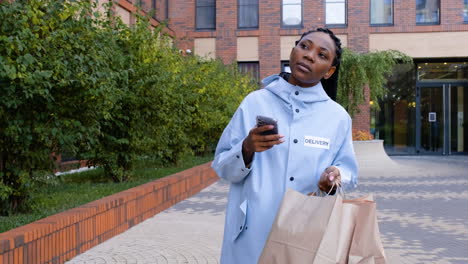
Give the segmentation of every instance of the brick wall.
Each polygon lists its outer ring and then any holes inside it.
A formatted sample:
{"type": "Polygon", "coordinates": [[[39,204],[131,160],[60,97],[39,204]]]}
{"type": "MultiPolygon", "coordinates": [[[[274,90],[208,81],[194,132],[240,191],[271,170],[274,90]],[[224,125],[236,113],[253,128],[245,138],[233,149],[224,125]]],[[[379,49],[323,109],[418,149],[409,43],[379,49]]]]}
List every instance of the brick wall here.
{"type": "MultiPolygon", "coordinates": [[[[252,36],[259,37],[260,79],[280,71],[280,36],[297,35],[311,28],[324,27],[325,17],[325,0],[303,0],[303,29],[281,29],[281,0],[259,0],[260,21],[258,30],[237,30],[237,0],[217,0],[217,26],[215,31],[196,32],[193,26],[195,11],[190,7],[195,5],[194,0],[172,0],[170,4],[178,7],[171,10],[170,14],[177,36],[185,36],[187,41],[183,41],[184,49],[193,47],[193,39],[200,37],[216,37],[216,55],[226,63],[230,63],[236,59],[236,36],[252,36]],[[173,15],[178,19],[172,20],[173,15]]],[[[429,32],[434,31],[468,31],[468,24],[463,23],[463,1],[457,0],[447,0],[441,1],[441,25],[416,25],[416,1],[394,0],[394,26],[369,26],[370,18],[369,10],[370,0],[348,0],[347,15],[347,26],[331,28],[337,34],[347,34],[348,48],[358,52],[369,52],[369,33],[429,32]]],[[[353,118],[356,128],[369,131],[369,105],[368,99],[360,108],[362,112],[353,118]]]]}
{"type": "Polygon", "coordinates": [[[51,263],[62,263],[143,221],[179,202],[197,193],[204,188],[215,182],[218,178],[208,163],[175,174],[101,199],[84,205],[40,220],[32,223],[0,234],[0,264],[22,264],[51,263]]]}

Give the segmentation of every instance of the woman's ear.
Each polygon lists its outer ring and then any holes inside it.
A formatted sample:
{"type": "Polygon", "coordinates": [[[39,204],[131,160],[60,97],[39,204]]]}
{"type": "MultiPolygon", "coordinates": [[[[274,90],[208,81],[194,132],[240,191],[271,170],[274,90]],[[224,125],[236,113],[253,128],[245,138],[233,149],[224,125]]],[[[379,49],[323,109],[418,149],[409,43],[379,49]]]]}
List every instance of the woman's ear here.
{"type": "Polygon", "coordinates": [[[329,79],[333,74],[336,70],[336,66],[334,66],[330,67],[330,68],[323,78],[325,79],[329,79]]]}

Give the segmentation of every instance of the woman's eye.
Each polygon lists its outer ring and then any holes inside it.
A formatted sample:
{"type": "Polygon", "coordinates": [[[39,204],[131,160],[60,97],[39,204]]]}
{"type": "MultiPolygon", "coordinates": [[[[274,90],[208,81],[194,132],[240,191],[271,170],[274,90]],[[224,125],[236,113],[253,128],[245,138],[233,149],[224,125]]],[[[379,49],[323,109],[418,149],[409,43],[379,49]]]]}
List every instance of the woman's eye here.
{"type": "Polygon", "coordinates": [[[323,53],[319,53],[319,56],[322,58],[326,59],[327,58],[325,54],[323,53]]]}
{"type": "Polygon", "coordinates": [[[300,43],[300,47],[304,49],[307,49],[307,46],[306,45],[302,43],[301,45],[300,43]]]}

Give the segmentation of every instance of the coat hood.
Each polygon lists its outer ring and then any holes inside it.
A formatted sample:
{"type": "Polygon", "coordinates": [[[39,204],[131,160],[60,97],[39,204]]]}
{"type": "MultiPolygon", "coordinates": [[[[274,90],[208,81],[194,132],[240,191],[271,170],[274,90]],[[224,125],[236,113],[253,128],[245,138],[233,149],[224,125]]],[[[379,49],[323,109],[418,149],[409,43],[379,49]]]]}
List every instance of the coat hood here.
{"type": "Polygon", "coordinates": [[[295,98],[306,103],[311,103],[330,100],[330,97],[326,93],[320,81],[317,85],[311,87],[305,88],[291,84],[278,75],[271,75],[271,76],[264,78],[262,82],[263,87],[279,97],[286,102],[290,103],[292,95],[297,91],[299,92],[295,98]]]}

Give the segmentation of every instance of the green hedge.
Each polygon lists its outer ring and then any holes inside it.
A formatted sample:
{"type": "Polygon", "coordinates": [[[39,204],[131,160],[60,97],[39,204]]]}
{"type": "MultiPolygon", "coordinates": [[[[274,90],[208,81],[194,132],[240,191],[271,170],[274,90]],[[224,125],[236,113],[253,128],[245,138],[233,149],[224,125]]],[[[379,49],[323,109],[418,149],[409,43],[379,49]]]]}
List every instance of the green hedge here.
{"type": "Polygon", "coordinates": [[[118,182],[127,180],[136,158],[146,157],[159,160],[162,164],[177,163],[181,156],[189,152],[203,153],[212,149],[235,109],[246,94],[256,88],[256,84],[249,78],[239,74],[235,66],[225,66],[219,61],[205,61],[193,56],[182,56],[171,44],[170,38],[164,35],[161,26],[152,29],[147,18],[138,16],[136,25],[128,27],[112,14],[110,3],[105,14],[101,15],[96,12],[96,5],[86,1],[44,0],[0,2],[0,92],[1,96],[0,108],[0,214],[4,215],[27,208],[28,192],[39,183],[47,182],[55,166],[50,153],[67,152],[104,168],[106,175],[114,181],[118,182]]]}

